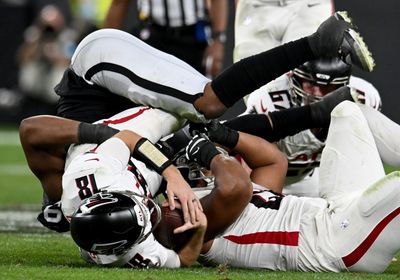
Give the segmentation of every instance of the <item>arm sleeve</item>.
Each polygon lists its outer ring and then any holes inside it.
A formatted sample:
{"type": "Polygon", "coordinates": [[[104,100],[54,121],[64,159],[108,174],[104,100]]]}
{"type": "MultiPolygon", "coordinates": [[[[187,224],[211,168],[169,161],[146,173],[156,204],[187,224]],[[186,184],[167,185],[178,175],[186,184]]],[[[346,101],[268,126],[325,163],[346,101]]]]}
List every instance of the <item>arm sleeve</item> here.
{"type": "Polygon", "coordinates": [[[311,49],[307,38],[302,38],[295,41],[290,42],[264,52],[243,59],[229,67],[212,81],[211,86],[217,96],[226,107],[230,107],[240,99],[255,90],[307,61],[316,58],[311,49]]]}

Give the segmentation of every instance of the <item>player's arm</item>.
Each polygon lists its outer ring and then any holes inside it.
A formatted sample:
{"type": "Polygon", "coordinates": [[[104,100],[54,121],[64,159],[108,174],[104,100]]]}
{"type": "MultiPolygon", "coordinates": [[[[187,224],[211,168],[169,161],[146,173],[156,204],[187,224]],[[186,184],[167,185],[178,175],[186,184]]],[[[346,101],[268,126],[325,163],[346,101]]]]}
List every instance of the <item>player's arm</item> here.
{"type": "Polygon", "coordinates": [[[203,62],[205,64],[206,72],[207,76],[214,77],[221,72],[223,65],[225,43],[226,41],[226,29],[228,14],[228,0],[211,0],[209,8],[209,15],[211,23],[212,34],[211,35],[211,39],[208,46],[205,51],[203,62]]]}
{"type": "Polygon", "coordinates": [[[258,184],[278,193],[282,193],[283,186],[286,176],[288,165],[286,156],[279,150],[275,144],[270,143],[259,137],[244,133],[239,132],[239,139],[237,145],[231,150],[240,155],[251,169],[250,177],[252,182],[258,184]]]}
{"type": "Polygon", "coordinates": [[[62,191],[61,179],[63,175],[66,152],[66,146],[73,143],[100,143],[109,138],[118,131],[105,125],[94,125],[58,117],[45,115],[40,116],[36,116],[24,119],[21,123],[19,129],[20,139],[28,165],[37,178],[39,179],[46,194],[51,201],[56,202],[60,200],[62,191]]]}
{"type": "Polygon", "coordinates": [[[129,10],[130,0],[113,0],[110,5],[109,9],[106,15],[105,22],[104,20],[103,28],[113,28],[120,29],[123,27],[123,23],[126,17],[129,10]]]}
{"type": "Polygon", "coordinates": [[[199,210],[195,210],[197,211],[196,215],[197,219],[194,224],[194,228],[196,229],[191,238],[185,246],[178,253],[182,267],[188,267],[195,263],[200,254],[204,241],[204,237],[206,232],[207,226],[207,219],[204,213],[199,210]]]}
{"type": "Polygon", "coordinates": [[[259,137],[234,130],[215,120],[206,125],[206,132],[210,139],[211,140],[223,146],[231,152],[238,154],[242,157],[252,170],[250,175],[252,182],[253,182],[266,187],[276,192],[281,192],[287,171],[287,160],[285,156],[276,146],[259,137]]]}
{"type": "Polygon", "coordinates": [[[160,174],[162,175],[167,182],[167,193],[169,204],[172,210],[175,208],[175,196],[179,199],[184,216],[185,225],[187,229],[191,228],[196,224],[197,218],[196,218],[198,211],[202,209],[200,202],[188,184],[184,179],[179,171],[160,150],[153,145],[150,141],[131,131],[125,130],[116,134],[114,137],[121,139],[128,147],[133,156],[144,162],[145,164],[150,166],[160,174]]]}
{"type": "Polygon", "coordinates": [[[252,184],[247,173],[236,159],[223,155],[216,149],[215,145],[202,135],[196,135],[189,143],[186,149],[186,154],[188,158],[211,170],[215,178],[215,186],[209,195],[205,196],[201,200],[205,214],[208,219],[208,224],[205,237],[205,241],[212,239],[224,230],[234,222],[249,202],[252,195],[252,184]]]}
{"type": "Polygon", "coordinates": [[[77,133],[79,122],[62,119],[50,116],[38,116],[25,119],[21,122],[19,129],[20,139],[28,165],[31,170],[40,181],[44,191],[52,202],[60,200],[62,191],[61,180],[64,168],[65,150],[65,145],[75,142],[77,142],[77,133]]]}

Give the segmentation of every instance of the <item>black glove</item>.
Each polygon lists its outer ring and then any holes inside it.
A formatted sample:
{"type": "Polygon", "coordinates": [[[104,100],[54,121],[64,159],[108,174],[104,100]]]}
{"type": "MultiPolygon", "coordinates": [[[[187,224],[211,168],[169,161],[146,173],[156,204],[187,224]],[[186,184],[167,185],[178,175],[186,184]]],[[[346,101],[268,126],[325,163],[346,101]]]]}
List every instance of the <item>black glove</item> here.
{"type": "Polygon", "coordinates": [[[69,231],[70,229],[70,225],[68,221],[63,214],[61,209],[61,205],[60,200],[59,202],[52,204],[47,205],[43,207],[42,212],[38,215],[37,219],[41,224],[49,229],[60,233],[69,231]]]}
{"type": "Polygon", "coordinates": [[[191,123],[189,127],[189,131],[192,136],[202,133],[207,135],[211,141],[212,141],[229,148],[234,148],[238,142],[239,136],[238,132],[226,126],[215,119],[206,124],[191,123]]]}
{"type": "Polygon", "coordinates": [[[220,153],[212,142],[210,142],[208,138],[204,135],[200,134],[193,137],[192,139],[186,147],[186,155],[187,159],[195,162],[208,169],[210,169],[210,165],[213,158],[220,153]]]}
{"type": "Polygon", "coordinates": [[[239,133],[235,130],[232,129],[228,127],[216,120],[212,120],[211,122],[206,125],[207,132],[206,133],[210,140],[217,143],[225,146],[231,149],[235,147],[239,139],[239,133]]]}

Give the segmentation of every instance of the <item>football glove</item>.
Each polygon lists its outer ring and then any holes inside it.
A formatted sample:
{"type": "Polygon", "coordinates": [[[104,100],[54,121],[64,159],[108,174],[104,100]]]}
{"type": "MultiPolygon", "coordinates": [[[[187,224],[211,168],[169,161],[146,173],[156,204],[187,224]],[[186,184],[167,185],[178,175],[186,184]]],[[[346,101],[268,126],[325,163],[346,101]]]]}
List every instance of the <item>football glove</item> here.
{"type": "Polygon", "coordinates": [[[237,131],[230,128],[221,123],[215,119],[206,124],[200,124],[194,123],[190,125],[189,131],[193,136],[200,133],[206,134],[210,140],[226,147],[231,148],[231,149],[235,147],[239,139],[239,134],[237,131]]]}
{"type": "Polygon", "coordinates": [[[60,201],[53,204],[49,204],[43,207],[42,211],[37,217],[37,219],[41,224],[49,229],[60,233],[69,231],[70,229],[70,225],[68,221],[65,217],[61,209],[61,203],[60,201]]]}
{"type": "Polygon", "coordinates": [[[193,161],[210,170],[210,165],[213,158],[220,153],[213,143],[208,139],[206,135],[202,134],[194,136],[185,149],[186,153],[186,158],[191,161],[193,161]]]}

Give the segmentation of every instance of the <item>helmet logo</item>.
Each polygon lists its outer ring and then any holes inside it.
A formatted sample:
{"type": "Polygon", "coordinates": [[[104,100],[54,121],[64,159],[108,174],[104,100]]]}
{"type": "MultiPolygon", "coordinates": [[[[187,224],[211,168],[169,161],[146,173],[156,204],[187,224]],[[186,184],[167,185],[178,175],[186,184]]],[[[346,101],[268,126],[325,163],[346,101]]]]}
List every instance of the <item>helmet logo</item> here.
{"type": "Polygon", "coordinates": [[[330,75],[320,73],[316,73],[316,77],[319,79],[326,80],[330,80],[330,75]]]}
{"type": "Polygon", "coordinates": [[[80,206],[80,210],[84,213],[89,213],[98,207],[118,202],[118,198],[115,198],[112,194],[104,192],[101,192],[89,198],[80,206]]]}
{"type": "Polygon", "coordinates": [[[108,243],[104,243],[100,244],[94,243],[91,249],[91,252],[95,252],[99,254],[118,254],[125,250],[125,244],[129,243],[128,242],[127,240],[121,240],[119,241],[108,243]]]}

